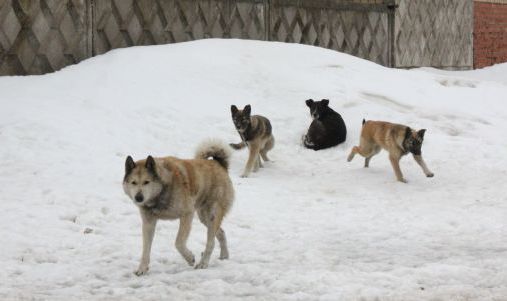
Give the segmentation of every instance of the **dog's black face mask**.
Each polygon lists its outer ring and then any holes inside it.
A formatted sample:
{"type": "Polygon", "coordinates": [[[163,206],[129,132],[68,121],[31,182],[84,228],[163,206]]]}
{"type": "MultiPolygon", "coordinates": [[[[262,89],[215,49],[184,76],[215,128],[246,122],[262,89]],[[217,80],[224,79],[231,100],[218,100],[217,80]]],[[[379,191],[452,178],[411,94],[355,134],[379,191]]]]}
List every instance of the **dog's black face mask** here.
{"type": "Polygon", "coordinates": [[[247,104],[243,110],[238,110],[238,108],[234,105],[232,105],[231,108],[232,118],[235,126],[237,130],[241,133],[245,132],[250,126],[251,120],[250,121],[251,111],[251,106],[247,104]]]}
{"type": "Polygon", "coordinates": [[[310,109],[310,113],[313,119],[318,120],[320,120],[325,117],[328,111],[329,100],[325,99],[324,99],[320,101],[315,101],[312,99],[308,99],[305,103],[310,109]]]}
{"type": "Polygon", "coordinates": [[[422,145],[424,138],[424,136],[426,129],[423,129],[416,132],[407,127],[404,141],[403,142],[403,146],[405,151],[409,152],[415,155],[421,155],[421,151],[422,145]]]}

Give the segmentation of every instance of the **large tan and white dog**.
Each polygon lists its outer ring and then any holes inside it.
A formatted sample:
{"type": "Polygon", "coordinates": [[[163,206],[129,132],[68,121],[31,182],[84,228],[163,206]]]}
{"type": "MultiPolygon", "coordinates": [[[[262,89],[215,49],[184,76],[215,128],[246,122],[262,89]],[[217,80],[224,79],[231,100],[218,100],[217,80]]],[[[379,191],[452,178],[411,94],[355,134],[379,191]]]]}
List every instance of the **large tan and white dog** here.
{"type": "Polygon", "coordinates": [[[135,274],[139,276],[144,274],[149,270],[150,253],[156,225],[159,219],[165,220],[179,219],[180,223],[175,244],[176,248],[189,265],[193,266],[195,262],[195,257],[186,245],[191,228],[194,212],[197,212],[199,219],[207,228],[207,242],[201,260],[194,268],[198,269],[207,268],[214,246],[216,236],[220,246],[220,260],[229,258],[225,232],[221,227],[222,220],[231,207],[234,199],[234,190],[227,170],[229,162],[230,152],[228,146],[216,141],[209,141],[200,145],[193,160],[184,160],[173,157],[154,158],[149,155],[146,160],[135,161],[129,155],[126,160],[123,189],[139,209],[142,220],[142,228],[143,244],[140,264],[135,274]]]}

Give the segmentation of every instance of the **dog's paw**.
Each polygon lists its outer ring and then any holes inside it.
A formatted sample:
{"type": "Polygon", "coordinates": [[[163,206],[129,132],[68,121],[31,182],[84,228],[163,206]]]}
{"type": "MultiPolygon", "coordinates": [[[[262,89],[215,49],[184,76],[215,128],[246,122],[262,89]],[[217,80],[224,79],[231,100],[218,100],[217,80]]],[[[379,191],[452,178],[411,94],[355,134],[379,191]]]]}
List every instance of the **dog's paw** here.
{"type": "Polygon", "coordinates": [[[408,183],[408,181],[406,179],[402,178],[397,180],[400,182],[403,183],[408,183]]]}
{"type": "Polygon", "coordinates": [[[229,259],[229,254],[227,253],[223,254],[220,254],[219,260],[224,260],[229,259]]]}
{"type": "Polygon", "coordinates": [[[206,262],[205,262],[202,261],[198,263],[195,267],[195,269],[206,269],[208,267],[208,263],[206,262]]]}
{"type": "Polygon", "coordinates": [[[246,174],[243,174],[239,176],[242,178],[246,178],[250,175],[246,174]]]}
{"type": "Polygon", "coordinates": [[[355,155],[351,154],[347,157],[347,162],[351,162],[354,156],[355,155]]]}
{"type": "Polygon", "coordinates": [[[149,269],[150,268],[146,265],[142,265],[133,273],[137,276],[141,276],[147,274],[147,273],[149,269]]]}
{"type": "Polygon", "coordinates": [[[431,173],[426,174],[426,176],[432,178],[430,177],[434,177],[434,173],[433,173],[429,172],[431,173]]]}
{"type": "Polygon", "coordinates": [[[192,255],[187,258],[184,259],[187,261],[187,262],[189,266],[194,266],[195,264],[195,257],[196,256],[192,255]]]}

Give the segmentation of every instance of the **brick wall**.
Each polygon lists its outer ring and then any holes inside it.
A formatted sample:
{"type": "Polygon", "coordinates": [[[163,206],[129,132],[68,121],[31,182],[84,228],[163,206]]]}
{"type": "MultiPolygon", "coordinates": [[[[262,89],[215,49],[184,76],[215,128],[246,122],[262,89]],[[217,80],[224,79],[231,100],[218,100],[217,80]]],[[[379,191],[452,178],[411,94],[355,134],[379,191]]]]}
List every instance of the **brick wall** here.
{"type": "Polygon", "coordinates": [[[480,1],[476,0],[474,3],[474,68],[480,68],[504,62],[507,62],[507,0],[498,0],[480,1]]]}

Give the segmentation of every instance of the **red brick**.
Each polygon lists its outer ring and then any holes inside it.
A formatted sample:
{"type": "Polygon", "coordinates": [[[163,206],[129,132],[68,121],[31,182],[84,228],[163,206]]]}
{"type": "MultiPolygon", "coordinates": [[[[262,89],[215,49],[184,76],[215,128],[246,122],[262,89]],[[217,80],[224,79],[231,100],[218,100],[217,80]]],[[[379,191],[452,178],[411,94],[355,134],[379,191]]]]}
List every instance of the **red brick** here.
{"type": "Polygon", "coordinates": [[[496,63],[507,62],[507,4],[498,4],[479,2],[474,2],[474,32],[473,36],[474,42],[474,67],[479,68],[491,65],[496,63]]]}

